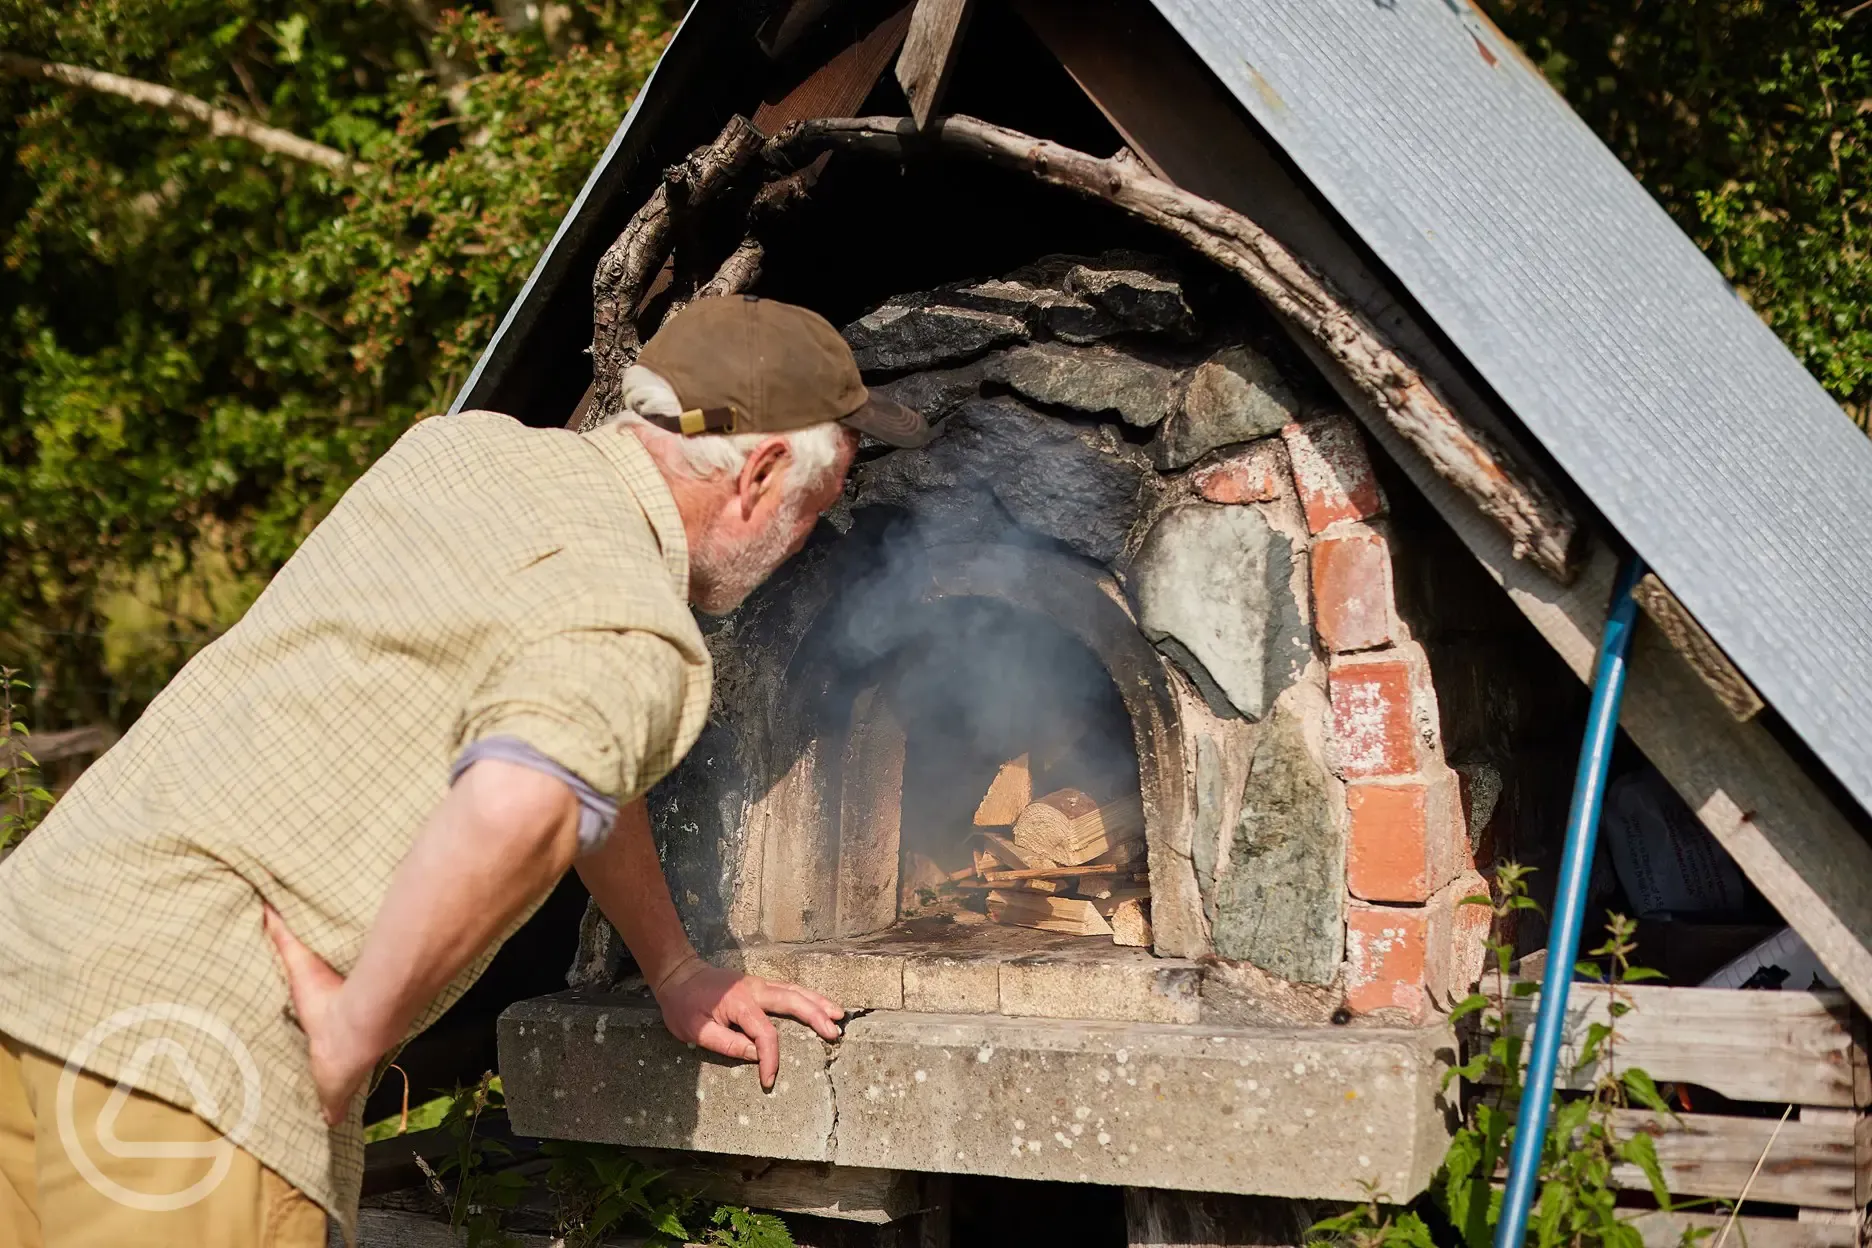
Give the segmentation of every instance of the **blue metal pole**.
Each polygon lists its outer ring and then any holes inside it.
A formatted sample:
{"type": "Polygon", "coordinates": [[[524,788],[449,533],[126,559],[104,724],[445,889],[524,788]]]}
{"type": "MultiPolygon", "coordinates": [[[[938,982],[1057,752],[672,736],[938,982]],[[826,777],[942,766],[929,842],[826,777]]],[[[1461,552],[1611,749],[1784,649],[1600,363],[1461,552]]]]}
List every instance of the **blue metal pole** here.
{"type": "Polygon", "coordinates": [[[1635,555],[1626,562],[1618,577],[1598,656],[1587,725],[1572,798],[1555,905],[1550,924],[1547,959],[1494,1248],[1523,1248],[1528,1217],[1538,1178],[1570,986],[1574,972],[1609,763],[1626,676],[1626,660],[1637,608],[1631,591],[1646,569],[1635,555]]]}

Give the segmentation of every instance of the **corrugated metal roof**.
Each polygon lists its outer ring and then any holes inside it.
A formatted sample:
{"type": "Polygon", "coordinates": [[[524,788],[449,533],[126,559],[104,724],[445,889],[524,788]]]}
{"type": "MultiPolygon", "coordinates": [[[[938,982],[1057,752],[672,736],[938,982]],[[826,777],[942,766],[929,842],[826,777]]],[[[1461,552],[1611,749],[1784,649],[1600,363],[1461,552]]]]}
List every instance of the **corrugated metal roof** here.
{"type": "Polygon", "coordinates": [[[1572,109],[1462,0],[1157,0],[1153,3],[1406,288],[1628,542],[1637,549],[1856,799],[1872,810],[1872,446],[1572,109]]]}

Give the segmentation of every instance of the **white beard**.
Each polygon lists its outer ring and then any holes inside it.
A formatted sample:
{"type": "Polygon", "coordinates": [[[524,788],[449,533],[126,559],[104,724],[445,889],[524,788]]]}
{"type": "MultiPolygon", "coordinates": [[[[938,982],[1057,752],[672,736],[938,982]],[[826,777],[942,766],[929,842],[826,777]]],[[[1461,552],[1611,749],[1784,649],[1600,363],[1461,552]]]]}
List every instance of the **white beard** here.
{"type": "Polygon", "coordinates": [[[789,539],[797,513],[797,502],[790,502],[779,511],[771,525],[754,538],[738,545],[719,542],[712,531],[690,551],[691,600],[697,609],[707,615],[720,616],[733,611],[789,557],[789,539]]]}

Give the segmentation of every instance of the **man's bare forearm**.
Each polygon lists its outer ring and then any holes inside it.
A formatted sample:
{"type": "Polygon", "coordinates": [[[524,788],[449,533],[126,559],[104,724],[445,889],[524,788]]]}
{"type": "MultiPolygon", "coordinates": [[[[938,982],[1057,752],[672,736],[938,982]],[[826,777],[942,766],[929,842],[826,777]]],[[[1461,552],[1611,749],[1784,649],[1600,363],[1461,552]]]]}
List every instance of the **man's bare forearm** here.
{"type": "Polygon", "coordinates": [[[623,805],[611,835],[598,849],[576,860],[576,870],[607,920],[617,929],[649,984],[655,989],[673,971],[696,956],[677,915],[651,833],[646,804],[641,798],[623,805]]]}
{"type": "Polygon", "coordinates": [[[556,779],[510,763],[485,759],[467,770],[423,826],[396,872],[358,960],[340,992],[340,1013],[359,1038],[379,1054],[404,1039],[417,1014],[562,876],[577,850],[577,803],[569,788],[556,779]]]}

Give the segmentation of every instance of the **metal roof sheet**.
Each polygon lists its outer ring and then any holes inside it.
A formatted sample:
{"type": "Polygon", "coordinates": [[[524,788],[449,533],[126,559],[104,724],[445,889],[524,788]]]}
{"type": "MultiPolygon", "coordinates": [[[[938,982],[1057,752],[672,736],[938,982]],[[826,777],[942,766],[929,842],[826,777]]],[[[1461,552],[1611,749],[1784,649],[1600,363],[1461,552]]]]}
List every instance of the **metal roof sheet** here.
{"type": "Polygon", "coordinates": [[[1634,546],[1864,809],[1872,803],[1872,445],[1614,156],[1507,41],[1462,0],[1153,0],[1157,8],[1434,320],[1627,541],[1634,546]]]}

